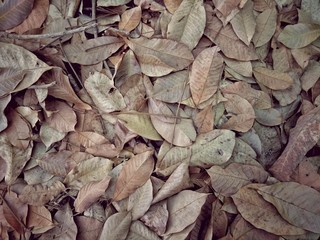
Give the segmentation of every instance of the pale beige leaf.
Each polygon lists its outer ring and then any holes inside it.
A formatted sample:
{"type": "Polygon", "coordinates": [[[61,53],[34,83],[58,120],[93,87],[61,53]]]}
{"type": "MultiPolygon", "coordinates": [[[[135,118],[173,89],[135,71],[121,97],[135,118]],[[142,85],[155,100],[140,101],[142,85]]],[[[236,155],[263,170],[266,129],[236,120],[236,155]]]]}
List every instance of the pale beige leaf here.
{"type": "Polygon", "coordinates": [[[41,185],[42,184],[34,185],[29,185],[25,186],[20,196],[19,197],[22,201],[29,204],[29,205],[36,206],[42,206],[48,202],[48,201],[52,200],[59,194],[63,191],[65,190],[65,186],[59,181],[55,181],[51,186],[41,185]]]}
{"type": "Polygon", "coordinates": [[[248,0],[244,6],[236,16],[230,22],[235,33],[248,47],[249,45],[255,32],[256,25],[256,21],[253,12],[253,4],[251,0],[248,0]]]}
{"type": "Polygon", "coordinates": [[[191,183],[189,173],[188,163],[183,162],[179,165],[170,176],[164,184],[157,193],[156,193],[152,202],[152,204],[156,203],[162,200],[172,196],[177,193],[191,186],[191,183]]]}
{"type": "Polygon", "coordinates": [[[127,211],[130,211],[132,215],[132,220],[137,220],[143,216],[148,210],[150,208],[153,197],[153,189],[152,184],[150,179],[148,179],[146,183],[135,191],[134,193],[129,196],[128,201],[127,207],[127,211]]]}
{"type": "Polygon", "coordinates": [[[66,103],[61,101],[55,101],[49,103],[52,104],[54,108],[54,112],[51,116],[46,118],[46,122],[47,122],[49,126],[57,130],[57,131],[65,133],[70,132],[75,130],[75,126],[77,122],[77,120],[76,115],[72,108],[66,103]]]}
{"type": "Polygon", "coordinates": [[[214,126],[214,121],[215,113],[213,110],[213,109],[212,105],[209,105],[199,112],[197,114],[194,120],[194,123],[197,128],[198,133],[206,133],[212,131],[214,126]]]}
{"type": "Polygon", "coordinates": [[[236,194],[232,196],[232,198],[236,206],[242,217],[253,225],[257,228],[279,235],[296,235],[303,234],[304,230],[300,228],[294,226],[290,224],[281,217],[274,206],[263,199],[256,191],[257,185],[252,184],[242,188],[236,194]]]}
{"type": "Polygon", "coordinates": [[[13,92],[16,87],[23,79],[27,72],[26,70],[20,70],[15,68],[5,67],[4,68],[0,68],[0,77],[1,75],[0,84],[0,97],[4,97],[4,96],[9,94],[13,92]]]}
{"type": "Polygon", "coordinates": [[[158,133],[153,126],[149,116],[145,114],[139,114],[139,112],[129,111],[131,112],[125,113],[121,113],[117,115],[117,118],[121,120],[126,127],[133,132],[139,135],[148,139],[155,140],[162,140],[161,136],[158,133]]]}
{"type": "Polygon", "coordinates": [[[288,73],[281,72],[262,67],[256,67],[253,72],[256,79],[257,79],[258,83],[260,83],[269,88],[273,90],[281,90],[289,88],[293,83],[293,80],[288,73]]]}
{"type": "Polygon", "coordinates": [[[254,4],[254,10],[261,12],[266,11],[264,10],[270,9],[275,5],[275,1],[273,0],[253,0],[254,4]]]}
{"type": "Polygon", "coordinates": [[[213,0],[214,5],[225,17],[229,15],[232,11],[232,10],[236,9],[239,4],[241,0],[213,0]]]}
{"type": "Polygon", "coordinates": [[[137,57],[141,68],[141,71],[148,76],[152,77],[156,77],[166,75],[174,71],[175,69],[167,64],[159,58],[156,56],[149,54],[141,54],[143,55],[137,57]]]}
{"type": "Polygon", "coordinates": [[[251,87],[248,83],[242,82],[236,82],[236,83],[228,85],[227,86],[222,88],[221,90],[224,95],[225,93],[232,94],[236,94],[245,99],[256,109],[267,109],[271,107],[271,100],[270,96],[266,93],[252,88],[251,87]]]}
{"type": "Polygon", "coordinates": [[[116,183],[115,190],[113,196],[113,201],[119,201],[127,197],[135,191],[135,190],[143,185],[149,179],[154,167],[153,151],[147,151],[133,156],[130,160],[129,159],[121,171],[116,183]]]}
{"type": "MultiPolygon", "coordinates": [[[[161,136],[167,141],[175,145],[180,146],[188,146],[192,144],[196,137],[196,132],[193,123],[191,119],[184,118],[175,120],[175,111],[173,111],[164,103],[154,99],[150,98],[148,102],[149,104],[149,111],[151,120],[154,127],[161,136]],[[163,116],[169,116],[167,117],[161,117],[163,116]]],[[[180,109],[180,117],[188,117],[184,113],[182,109],[180,109]]]]}
{"type": "Polygon", "coordinates": [[[127,236],[129,231],[132,218],[130,212],[120,212],[112,215],[108,218],[104,224],[102,231],[100,235],[99,240],[114,239],[121,240],[125,240],[127,236]]]}
{"type": "MultiPolygon", "coordinates": [[[[149,39],[142,37],[135,39],[125,40],[128,45],[136,55],[138,59],[144,55],[150,55],[160,60],[164,64],[172,68],[176,71],[181,70],[190,65],[194,59],[192,54],[188,48],[188,47],[183,44],[177,42],[172,40],[166,39],[156,39],[158,38],[149,39]]],[[[147,63],[140,62],[140,66],[147,63]]],[[[168,74],[169,72],[165,73],[160,75],[160,76],[168,74]]],[[[148,72],[143,72],[147,75],[148,75],[148,72]]]]}
{"type": "Polygon", "coordinates": [[[74,203],[75,209],[76,212],[81,213],[90,207],[91,205],[92,204],[98,200],[100,196],[102,196],[104,192],[105,192],[109,185],[111,178],[110,176],[107,176],[100,181],[96,181],[90,182],[82,187],[80,190],[74,203]]]}
{"type": "Polygon", "coordinates": [[[68,139],[71,144],[75,146],[81,146],[85,148],[89,148],[109,142],[104,136],[98,133],[94,132],[88,132],[84,131],[86,132],[73,132],[68,135],[68,139]]]}
{"type": "Polygon", "coordinates": [[[111,160],[104,158],[99,157],[95,157],[81,162],[74,168],[70,171],[66,177],[65,176],[64,182],[67,186],[78,190],[84,186],[85,185],[93,181],[100,181],[105,178],[106,175],[108,175],[112,168],[113,163],[111,160]]]}
{"type": "Polygon", "coordinates": [[[191,224],[194,223],[200,213],[202,205],[205,203],[208,194],[200,193],[194,191],[188,190],[184,190],[179,193],[168,199],[168,206],[169,216],[168,223],[166,231],[166,235],[182,231],[185,228],[191,224]]]}
{"type": "Polygon", "coordinates": [[[121,19],[119,23],[119,28],[120,30],[124,30],[128,32],[132,31],[134,29],[139,25],[141,18],[142,11],[140,6],[136,6],[138,7],[135,7],[125,11],[121,16],[121,19]]]}
{"type": "Polygon", "coordinates": [[[314,86],[315,83],[319,80],[320,76],[320,63],[317,61],[310,60],[308,65],[306,69],[301,78],[302,89],[305,91],[307,91],[314,86]]]}
{"type": "Polygon", "coordinates": [[[238,192],[240,188],[251,183],[264,183],[267,179],[269,175],[263,168],[255,166],[235,163],[232,163],[224,169],[219,166],[214,166],[207,170],[207,172],[211,179],[211,184],[214,190],[218,193],[228,197],[238,192]]]}
{"type": "Polygon", "coordinates": [[[13,146],[10,142],[8,137],[4,131],[0,135],[0,156],[4,161],[6,163],[5,174],[5,182],[9,185],[13,184],[21,173],[28,160],[30,159],[32,151],[33,145],[31,141],[30,143],[26,149],[20,149],[16,147],[13,146]]]}
{"type": "Polygon", "coordinates": [[[268,9],[263,12],[257,16],[256,21],[257,25],[256,27],[256,31],[253,37],[253,42],[256,47],[259,47],[265,44],[271,39],[275,32],[277,24],[277,12],[276,8],[271,8],[273,9],[268,9]]]}
{"type": "MultiPolygon", "coordinates": [[[[204,33],[211,41],[215,43],[228,58],[236,59],[237,60],[246,61],[258,59],[258,57],[252,45],[247,46],[240,40],[234,32],[232,28],[229,24],[223,27],[222,22],[216,17],[214,17],[207,22],[206,28],[204,33]]],[[[209,14],[211,13],[206,13],[209,14]]]]}
{"type": "Polygon", "coordinates": [[[256,119],[258,122],[266,126],[274,126],[282,124],[285,121],[281,113],[277,109],[273,108],[268,108],[270,109],[255,109],[256,119]]]}
{"type": "Polygon", "coordinates": [[[170,22],[168,25],[167,34],[168,39],[175,40],[185,44],[192,50],[198,43],[203,34],[206,22],[205,11],[202,0],[183,0],[176,11],[174,12],[170,22]]]}
{"type": "Polygon", "coordinates": [[[111,7],[124,5],[128,3],[129,2],[131,1],[129,0],[98,0],[97,2],[97,6],[108,7],[112,6],[111,7]]]}
{"type": "Polygon", "coordinates": [[[5,114],[4,113],[5,110],[11,99],[11,95],[6,95],[8,96],[2,97],[0,99],[0,132],[1,132],[5,129],[6,129],[8,125],[8,121],[5,114]]]}
{"type": "Polygon", "coordinates": [[[87,40],[80,44],[79,43],[75,44],[68,44],[63,47],[66,57],[70,62],[75,63],[86,65],[90,65],[98,63],[106,59],[114,53],[124,44],[122,40],[118,38],[110,36],[103,36],[93,39],[87,40]]]}
{"type": "Polygon", "coordinates": [[[207,100],[214,95],[218,88],[222,76],[223,68],[223,60],[222,56],[218,53],[219,49],[218,47],[211,47],[213,48],[208,48],[199,53],[194,62],[191,69],[190,78],[190,88],[193,100],[196,105],[202,103],[207,100]]]}
{"type": "Polygon", "coordinates": [[[184,100],[190,96],[189,90],[188,86],[186,86],[189,79],[189,72],[185,70],[177,72],[176,72],[159,78],[155,81],[153,91],[152,97],[155,99],[170,103],[175,103],[184,100]]]}
{"type": "Polygon", "coordinates": [[[285,27],[283,31],[279,34],[278,41],[279,41],[289,48],[302,48],[308,45],[318,38],[320,35],[320,26],[316,24],[310,24],[298,23],[294,25],[289,25],[285,27]]]}
{"type": "Polygon", "coordinates": [[[146,225],[152,230],[156,232],[158,235],[162,235],[165,233],[168,219],[169,215],[167,208],[167,201],[165,200],[151,206],[147,213],[140,219],[146,225]]]}
{"type": "Polygon", "coordinates": [[[40,138],[47,148],[49,148],[51,145],[52,144],[61,140],[68,134],[66,133],[60,132],[57,130],[51,127],[45,122],[41,125],[40,132],[40,138]]]}
{"type": "Polygon", "coordinates": [[[130,230],[126,239],[127,240],[160,240],[156,233],[153,232],[141,222],[139,221],[134,221],[131,223],[130,230]]]}
{"type": "Polygon", "coordinates": [[[91,97],[93,101],[100,111],[108,113],[111,112],[123,109],[125,107],[125,103],[123,97],[119,91],[115,87],[112,79],[109,78],[104,74],[96,72],[85,81],[84,85],[86,89],[91,97]]]}
{"type": "Polygon", "coordinates": [[[229,59],[225,57],[224,60],[227,66],[234,70],[236,72],[240,74],[245,77],[252,77],[252,66],[251,62],[247,61],[238,61],[233,59],[229,59]]]}
{"type": "Polygon", "coordinates": [[[268,186],[260,187],[257,192],[267,201],[274,205],[282,217],[290,223],[294,225],[315,233],[320,233],[320,207],[318,203],[320,198],[320,193],[314,189],[304,185],[298,183],[292,182],[281,182],[268,186]]]}
{"type": "MultiPolygon", "coordinates": [[[[320,13],[319,15],[320,9],[320,5],[319,1],[315,0],[302,0],[301,5],[301,10],[306,13],[307,17],[312,19],[312,23],[315,23],[320,24],[320,13]]],[[[299,22],[301,18],[299,14],[299,22]]]]}
{"type": "Polygon", "coordinates": [[[280,46],[272,50],[272,54],[273,66],[274,70],[280,71],[283,72],[287,72],[292,68],[293,60],[292,55],[290,49],[289,49],[284,46],[280,46]]]}
{"type": "Polygon", "coordinates": [[[48,65],[37,58],[37,56],[25,49],[17,45],[6,43],[0,42],[0,68],[13,68],[18,70],[16,71],[26,71],[22,81],[19,84],[14,90],[14,92],[20,91],[28,87],[37,82],[41,75],[45,72],[51,69],[48,65]]]}
{"type": "Polygon", "coordinates": [[[178,8],[180,5],[182,1],[183,0],[164,0],[164,4],[168,11],[173,14],[178,8]]]}
{"type": "Polygon", "coordinates": [[[39,120],[38,111],[31,109],[33,108],[21,106],[15,109],[18,113],[30,123],[31,127],[35,127],[36,124],[39,120]]]}

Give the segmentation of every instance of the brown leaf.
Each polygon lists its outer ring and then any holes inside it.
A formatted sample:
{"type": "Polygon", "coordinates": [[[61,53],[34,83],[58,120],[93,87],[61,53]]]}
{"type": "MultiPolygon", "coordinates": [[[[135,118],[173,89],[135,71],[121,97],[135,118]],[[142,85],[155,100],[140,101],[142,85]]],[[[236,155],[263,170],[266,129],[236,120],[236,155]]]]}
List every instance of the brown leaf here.
{"type": "Polygon", "coordinates": [[[169,215],[167,208],[167,201],[165,200],[160,202],[159,202],[151,206],[147,213],[141,218],[141,221],[145,223],[148,227],[154,231],[159,235],[163,235],[165,233],[168,219],[169,215]]]}
{"type": "Polygon", "coordinates": [[[142,223],[139,221],[133,221],[130,227],[130,230],[126,239],[129,240],[134,240],[138,239],[145,240],[160,240],[156,233],[153,232],[147,227],[142,223]]]}
{"type": "Polygon", "coordinates": [[[98,239],[98,238],[103,226],[103,222],[102,222],[97,219],[92,217],[80,216],[75,216],[74,219],[76,224],[78,228],[77,240],[83,240],[94,239],[98,239]]]}
{"type": "Polygon", "coordinates": [[[218,193],[228,197],[238,192],[238,190],[247,185],[251,183],[264,183],[267,179],[269,175],[263,168],[255,166],[235,163],[232,163],[224,169],[218,166],[214,166],[207,170],[207,172],[210,176],[211,180],[211,184],[215,191],[218,193]]]}
{"type": "Polygon", "coordinates": [[[10,32],[15,32],[19,34],[21,34],[28,31],[29,30],[33,29],[40,28],[47,16],[49,7],[49,0],[34,0],[34,4],[32,10],[26,19],[19,25],[11,29],[10,28],[10,32]]]}
{"type": "Polygon", "coordinates": [[[320,63],[316,61],[311,60],[308,65],[305,71],[301,77],[301,81],[302,87],[303,90],[307,91],[314,86],[315,83],[319,80],[320,76],[320,63]]]}
{"type": "Polygon", "coordinates": [[[68,60],[73,63],[77,63],[85,65],[90,65],[98,63],[108,58],[114,53],[123,45],[123,41],[118,38],[110,36],[104,36],[85,41],[81,44],[69,44],[64,46],[64,51],[68,60]]]}
{"type": "Polygon", "coordinates": [[[192,67],[189,80],[190,82],[190,88],[193,100],[196,105],[202,103],[207,100],[214,95],[218,88],[222,76],[223,68],[223,59],[218,52],[220,48],[214,47],[208,48],[199,53],[199,54],[194,61],[192,67]]]}
{"type": "Polygon", "coordinates": [[[172,14],[177,10],[182,1],[183,0],[164,0],[164,4],[168,11],[172,14]]]}
{"type": "Polygon", "coordinates": [[[109,217],[104,224],[102,231],[100,235],[99,240],[110,239],[114,239],[125,240],[128,234],[132,218],[130,212],[120,212],[115,214],[114,214],[109,217]]]}
{"type": "Polygon", "coordinates": [[[1,196],[3,203],[3,215],[6,220],[14,230],[18,232],[19,234],[23,234],[25,230],[25,226],[28,212],[28,207],[26,203],[21,202],[16,193],[12,192],[8,192],[3,199],[1,196]]]}
{"type": "Polygon", "coordinates": [[[5,30],[9,29],[18,25],[25,20],[32,10],[34,2],[34,0],[9,0],[11,1],[6,1],[1,3],[0,14],[0,30],[5,30]]]}
{"type": "Polygon", "coordinates": [[[290,224],[281,217],[274,206],[263,199],[256,191],[257,185],[252,184],[242,188],[234,195],[232,197],[233,200],[243,218],[249,222],[254,226],[265,231],[273,233],[277,235],[299,235],[304,233],[303,229],[296,227],[290,224]]]}
{"type": "Polygon", "coordinates": [[[194,124],[195,124],[197,128],[197,132],[200,134],[202,133],[206,133],[212,131],[214,126],[214,121],[215,113],[213,110],[213,109],[212,105],[209,105],[199,112],[197,114],[194,120],[194,124]]]}
{"type": "Polygon", "coordinates": [[[6,129],[8,125],[8,121],[5,114],[4,115],[4,111],[9,103],[11,99],[11,95],[6,95],[8,96],[2,97],[0,99],[0,132],[1,132],[5,129],[6,129]]]}
{"type": "Polygon", "coordinates": [[[255,67],[253,72],[258,82],[269,88],[273,90],[281,90],[289,88],[293,83],[293,79],[286,73],[281,72],[262,67],[257,67],[256,69],[255,67]]]}
{"type": "Polygon", "coordinates": [[[202,0],[183,0],[172,16],[171,20],[168,25],[167,34],[167,38],[181,42],[188,46],[191,51],[198,43],[203,34],[205,26],[206,20],[205,15],[205,11],[202,0]]]}
{"type": "Polygon", "coordinates": [[[189,190],[184,190],[179,193],[168,199],[168,206],[169,216],[168,223],[166,231],[166,235],[182,231],[186,227],[195,222],[196,219],[200,213],[202,205],[204,204],[208,195],[209,194],[199,193],[189,190]]]}
{"type": "Polygon", "coordinates": [[[82,187],[80,190],[74,203],[75,209],[76,212],[81,213],[91,206],[92,204],[98,200],[100,196],[102,196],[104,192],[105,192],[109,185],[111,178],[110,176],[107,176],[100,181],[96,181],[90,182],[82,187]]]}
{"type": "Polygon", "coordinates": [[[299,183],[304,185],[309,186],[319,191],[320,191],[320,176],[318,173],[318,167],[310,162],[308,159],[306,159],[300,163],[297,169],[297,173],[296,174],[292,176],[294,180],[295,181],[299,183]]]}
{"type": "Polygon", "coordinates": [[[53,228],[54,224],[52,220],[51,214],[48,209],[43,206],[29,206],[29,208],[27,220],[27,226],[28,228],[32,228],[32,233],[35,234],[40,234],[45,232],[53,228]]]}
{"type": "Polygon", "coordinates": [[[191,186],[191,183],[189,173],[188,163],[181,163],[173,172],[167,180],[154,197],[152,204],[156,203],[162,200],[172,196],[177,193],[191,186]]]}
{"type": "Polygon", "coordinates": [[[122,30],[129,32],[135,29],[138,25],[140,23],[142,11],[140,6],[136,6],[138,7],[135,7],[125,11],[121,16],[121,19],[119,23],[119,29],[122,30]]]}
{"type": "Polygon", "coordinates": [[[228,16],[231,12],[233,10],[238,6],[241,1],[242,0],[213,0],[214,5],[218,11],[219,10],[224,16],[228,16]]]}
{"type": "Polygon", "coordinates": [[[55,181],[51,186],[41,185],[42,184],[31,186],[33,185],[29,185],[25,186],[19,198],[21,201],[33,206],[42,206],[48,202],[48,201],[52,200],[59,194],[63,191],[65,190],[65,186],[59,181],[55,181]]]}
{"type": "Polygon", "coordinates": [[[152,156],[154,151],[147,151],[136,155],[129,160],[125,165],[121,171],[116,183],[115,190],[113,196],[113,201],[119,201],[127,197],[135,191],[135,190],[143,185],[149,179],[154,167],[154,161],[152,156]]]}
{"type": "Polygon", "coordinates": [[[280,180],[285,181],[289,181],[290,177],[294,170],[303,159],[309,150],[317,143],[320,138],[320,107],[317,107],[306,114],[301,116],[298,121],[295,127],[291,130],[288,143],[285,149],[277,160],[270,169],[271,173],[280,180]]]}
{"type": "Polygon", "coordinates": [[[224,54],[229,58],[235,59],[243,61],[254,60],[258,58],[252,46],[253,45],[247,46],[237,37],[232,28],[229,24],[224,27],[221,22],[217,17],[213,17],[213,18],[209,20],[207,18],[207,25],[204,34],[219,47],[224,54]]]}
{"type": "Polygon", "coordinates": [[[129,47],[135,54],[139,62],[141,69],[143,73],[149,76],[163,76],[173,71],[181,70],[190,65],[194,59],[192,54],[188,48],[184,45],[172,40],[166,39],[159,39],[155,38],[151,39],[140,37],[141,38],[125,40],[129,47]],[[160,71],[156,71],[159,63],[163,69],[160,71]],[[149,64],[151,59],[151,65],[149,64]],[[153,65],[155,63],[158,65],[153,65]]]}
{"type": "Polygon", "coordinates": [[[296,226],[316,233],[320,233],[320,208],[318,203],[320,198],[320,193],[312,188],[293,182],[281,182],[268,186],[260,187],[257,192],[266,200],[276,207],[281,216],[290,223],[296,226]]]}

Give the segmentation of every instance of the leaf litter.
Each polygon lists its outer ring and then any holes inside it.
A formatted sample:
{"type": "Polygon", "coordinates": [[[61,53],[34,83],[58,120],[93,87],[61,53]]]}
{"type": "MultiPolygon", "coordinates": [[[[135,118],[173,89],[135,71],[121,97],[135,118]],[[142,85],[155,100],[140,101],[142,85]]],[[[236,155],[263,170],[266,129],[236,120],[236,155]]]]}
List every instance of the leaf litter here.
{"type": "Polygon", "coordinates": [[[5,0],[0,6],[0,193],[1,239],[78,239],[178,239],[320,239],[320,174],[320,5],[318,0],[236,0],[120,0],[77,1],[47,0],[5,0]]]}

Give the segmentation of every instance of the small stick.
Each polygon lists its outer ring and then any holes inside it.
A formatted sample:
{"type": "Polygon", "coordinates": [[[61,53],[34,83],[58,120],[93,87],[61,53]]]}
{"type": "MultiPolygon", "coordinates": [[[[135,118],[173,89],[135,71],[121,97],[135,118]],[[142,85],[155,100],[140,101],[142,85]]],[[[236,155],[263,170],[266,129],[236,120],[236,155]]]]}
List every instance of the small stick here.
{"type": "Polygon", "coordinates": [[[61,37],[65,35],[72,34],[84,31],[90,28],[96,27],[99,24],[97,23],[93,23],[87,26],[84,26],[69,30],[68,30],[61,32],[51,33],[43,34],[27,35],[23,35],[15,34],[4,32],[0,32],[0,38],[16,39],[21,40],[37,39],[52,38],[57,38],[61,37]]]}

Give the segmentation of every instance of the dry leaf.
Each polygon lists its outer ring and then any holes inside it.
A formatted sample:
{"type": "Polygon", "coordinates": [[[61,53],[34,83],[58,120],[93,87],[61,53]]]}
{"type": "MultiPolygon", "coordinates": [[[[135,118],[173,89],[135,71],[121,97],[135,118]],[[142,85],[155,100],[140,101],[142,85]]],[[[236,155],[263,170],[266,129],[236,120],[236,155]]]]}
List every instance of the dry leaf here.
{"type": "Polygon", "coordinates": [[[212,105],[209,105],[199,112],[197,114],[195,118],[194,123],[195,124],[197,128],[197,132],[201,134],[202,133],[206,133],[212,131],[214,126],[214,114],[212,105]]]}
{"type": "Polygon", "coordinates": [[[119,201],[126,198],[145,183],[149,179],[154,167],[154,161],[152,156],[154,151],[147,151],[136,155],[129,160],[125,165],[121,171],[116,183],[115,190],[113,196],[113,201],[119,201]]]}
{"type": "Polygon", "coordinates": [[[140,6],[136,6],[138,7],[132,8],[126,11],[121,15],[121,19],[119,23],[119,29],[122,30],[129,32],[135,29],[138,25],[140,23],[142,11],[140,6]]]}
{"type": "Polygon", "coordinates": [[[193,223],[194,223],[200,212],[202,206],[205,202],[208,195],[203,193],[198,193],[193,191],[185,190],[172,197],[168,199],[168,206],[169,216],[168,223],[166,231],[166,235],[182,231],[186,227],[193,223]]]}
{"type": "Polygon", "coordinates": [[[293,79],[291,78],[289,74],[269,69],[262,67],[261,67],[254,68],[254,72],[253,70],[254,75],[258,82],[269,88],[273,90],[283,90],[289,88],[293,83],[293,79]]]}
{"type": "Polygon", "coordinates": [[[130,212],[120,212],[114,214],[108,218],[104,224],[102,231],[100,235],[99,240],[110,239],[114,239],[125,240],[128,234],[132,218],[130,212]]]}
{"type": "Polygon", "coordinates": [[[178,8],[180,5],[182,1],[183,0],[164,0],[164,4],[167,9],[170,13],[174,13],[178,8]]]}
{"type": "Polygon", "coordinates": [[[191,69],[190,78],[190,88],[193,100],[196,105],[200,104],[207,100],[214,95],[218,88],[222,76],[223,68],[223,60],[222,56],[218,52],[220,48],[214,47],[208,48],[199,53],[194,62],[191,69]]]}
{"type": "Polygon", "coordinates": [[[263,199],[256,191],[257,185],[247,185],[247,186],[239,190],[232,198],[236,206],[242,217],[253,225],[257,228],[273,233],[277,235],[299,235],[304,233],[303,229],[296,227],[290,224],[281,217],[274,206],[263,199]]]}
{"type": "Polygon", "coordinates": [[[275,206],[278,211],[285,220],[294,225],[302,228],[316,233],[320,233],[320,209],[318,203],[320,196],[319,192],[309,187],[293,182],[281,182],[268,186],[260,187],[257,192],[262,195],[263,198],[275,206]]]}
{"type": "Polygon", "coordinates": [[[130,229],[128,235],[126,239],[129,240],[139,240],[137,239],[144,240],[160,240],[160,238],[158,236],[142,223],[139,221],[133,221],[131,224],[130,229]]]}
{"type": "Polygon", "coordinates": [[[203,0],[185,0],[181,2],[181,3],[174,13],[168,25],[167,34],[168,39],[176,40],[187,45],[191,51],[196,45],[197,45],[204,31],[206,21],[205,14],[205,10],[203,4],[203,0]]]}
{"type": "Polygon", "coordinates": [[[141,69],[143,73],[149,76],[163,76],[173,71],[181,70],[190,65],[194,59],[192,54],[188,48],[184,45],[172,40],[166,39],[159,39],[155,38],[151,39],[141,37],[137,39],[125,40],[128,45],[132,50],[135,54],[139,62],[141,69]],[[159,71],[157,70],[158,66],[153,64],[156,59],[158,65],[159,63],[163,70],[159,71]]]}
{"type": "Polygon", "coordinates": [[[53,228],[54,224],[52,220],[51,214],[48,209],[43,206],[29,206],[29,208],[27,220],[27,226],[28,228],[32,228],[32,233],[35,234],[40,234],[45,232],[53,228]]]}
{"type": "Polygon", "coordinates": [[[320,125],[319,121],[320,113],[320,107],[318,107],[301,116],[298,121],[296,126],[291,130],[288,143],[285,149],[277,160],[270,169],[274,176],[280,180],[285,181],[289,181],[290,177],[294,170],[303,159],[307,153],[318,141],[320,137],[319,135],[320,131],[319,132],[320,125]]]}
{"type": "Polygon", "coordinates": [[[219,166],[214,166],[207,170],[207,172],[210,176],[211,180],[211,184],[215,191],[218,193],[228,197],[238,192],[239,189],[251,183],[264,183],[267,179],[269,175],[263,168],[255,166],[249,165],[245,165],[236,163],[232,163],[224,169],[219,166]]]}
{"type": "Polygon", "coordinates": [[[298,24],[286,26],[283,31],[282,31],[277,39],[287,47],[292,48],[300,48],[304,47],[308,45],[318,38],[320,35],[320,29],[319,25],[314,24],[310,24],[298,23],[298,24]]]}

